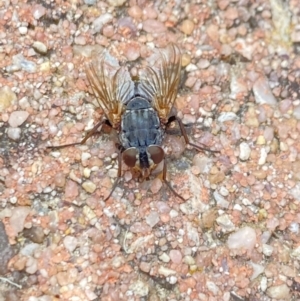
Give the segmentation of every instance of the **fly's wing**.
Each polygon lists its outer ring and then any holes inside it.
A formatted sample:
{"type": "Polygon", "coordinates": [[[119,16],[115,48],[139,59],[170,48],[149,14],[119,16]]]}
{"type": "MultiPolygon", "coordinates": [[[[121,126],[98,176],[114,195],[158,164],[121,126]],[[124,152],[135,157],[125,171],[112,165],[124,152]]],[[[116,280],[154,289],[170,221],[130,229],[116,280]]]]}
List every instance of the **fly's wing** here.
{"type": "Polygon", "coordinates": [[[139,93],[152,100],[153,100],[153,105],[158,113],[160,120],[165,124],[168,120],[169,114],[172,108],[177,95],[178,87],[180,81],[181,61],[181,54],[179,48],[175,45],[172,44],[163,51],[159,51],[159,57],[154,65],[143,70],[141,70],[139,89],[139,93]]]}
{"type": "Polygon", "coordinates": [[[106,116],[106,117],[114,128],[118,128],[120,124],[122,114],[124,110],[124,104],[134,95],[134,85],[128,71],[124,67],[120,67],[112,57],[106,52],[105,52],[97,58],[86,64],[86,74],[88,80],[100,106],[103,110],[106,116]]]}

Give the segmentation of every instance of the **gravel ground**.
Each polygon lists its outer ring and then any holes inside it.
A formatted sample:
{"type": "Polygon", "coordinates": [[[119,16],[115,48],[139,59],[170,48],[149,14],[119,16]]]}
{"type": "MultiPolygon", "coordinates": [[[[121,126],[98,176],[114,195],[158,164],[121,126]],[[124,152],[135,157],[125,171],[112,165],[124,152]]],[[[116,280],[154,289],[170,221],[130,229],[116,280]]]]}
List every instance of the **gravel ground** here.
{"type": "Polygon", "coordinates": [[[0,5],[0,279],[0,300],[14,301],[87,300],[115,301],[120,300],[155,300],[247,301],[300,300],[300,171],[300,0],[256,0],[183,1],[109,0],[105,1],[89,0],[1,0],[0,5]],[[123,166],[123,181],[108,200],[104,202],[117,175],[117,151],[114,145],[115,134],[107,129],[103,135],[89,139],[85,145],[50,151],[45,146],[79,142],[104,114],[96,105],[84,71],[84,62],[107,47],[122,63],[127,62],[132,72],[152,54],[154,47],[164,47],[175,42],[182,51],[182,79],[176,103],[177,113],[187,126],[190,140],[220,153],[201,152],[186,146],[175,127],[175,135],[167,135],[163,146],[168,157],[168,178],[185,202],[173,195],[163,183],[158,174],[152,180],[140,183],[127,167],[123,166]]]}

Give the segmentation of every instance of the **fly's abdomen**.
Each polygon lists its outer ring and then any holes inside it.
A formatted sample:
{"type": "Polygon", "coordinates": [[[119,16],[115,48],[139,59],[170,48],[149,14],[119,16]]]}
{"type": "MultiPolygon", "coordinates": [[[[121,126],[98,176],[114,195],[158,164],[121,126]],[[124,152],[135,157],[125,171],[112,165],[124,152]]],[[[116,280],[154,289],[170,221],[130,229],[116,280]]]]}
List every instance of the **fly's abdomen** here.
{"type": "Polygon", "coordinates": [[[160,121],[157,113],[151,106],[149,102],[145,98],[137,97],[128,102],[126,110],[123,114],[121,124],[120,141],[123,147],[126,149],[130,147],[134,147],[138,148],[142,147],[146,147],[150,145],[161,145],[163,136],[163,131],[160,126],[160,121]]]}

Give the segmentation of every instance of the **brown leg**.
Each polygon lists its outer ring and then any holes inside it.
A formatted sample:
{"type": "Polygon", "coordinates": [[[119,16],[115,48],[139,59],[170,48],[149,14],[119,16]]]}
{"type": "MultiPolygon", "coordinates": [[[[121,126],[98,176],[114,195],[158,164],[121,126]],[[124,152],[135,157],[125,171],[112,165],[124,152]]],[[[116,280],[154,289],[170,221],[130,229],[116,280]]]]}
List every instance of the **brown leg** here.
{"type": "Polygon", "coordinates": [[[86,136],[84,137],[82,141],[74,143],[67,144],[56,146],[48,146],[47,149],[58,149],[66,147],[78,145],[82,145],[92,136],[100,132],[97,131],[102,124],[106,123],[106,121],[99,121],[94,127],[94,128],[87,132],[86,136]]]}
{"type": "Polygon", "coordinates": [[[114,183],[112,188],[109,194],[103,201],[105,202],[109,199],[116,188],[120,182],[121,178],[122,166],[122,154],[121,150],[119,150],[118,155],[118,171],[117,178],[114,183]]]}
{"type": "Polygon", "coordinates": [[[188,144],[197,149],[200,150],[208,151],[214,153],[219,153],[219,151],[213,150],[203,147],[200,146],[191,142],[190,142],[188,137],[184,126],[180,118],[179,118],[175,116],[171,116],[168,121],[167,125],[174,121],[177,121],[180,128],[181,133],[184,138],[186,144],[188,144]]]}
{"type": "Polygon", "coordinates": [[[163,180],[166,185],[167,185],[170,190],[175,196],[179,198],[185,202],[186,200],[181,196],[177,193],[171,185],[169,181],[168,182],[166,178],[167,170],[166,160],[164,158],[163,167],[163,180]]]}

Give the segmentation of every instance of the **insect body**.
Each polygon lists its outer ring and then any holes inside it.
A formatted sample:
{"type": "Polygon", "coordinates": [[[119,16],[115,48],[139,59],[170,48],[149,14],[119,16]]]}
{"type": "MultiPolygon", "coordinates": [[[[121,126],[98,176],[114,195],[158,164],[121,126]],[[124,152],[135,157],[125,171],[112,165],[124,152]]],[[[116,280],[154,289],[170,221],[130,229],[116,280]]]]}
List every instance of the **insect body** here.
{"type": "Polygon", "coordinates": [[[86,68],[87,78],[100,107],[103,109],[106,119],[98,123],[86,136],[81,142],[49,148],[59,148],[67,146],[85,143],[87,139],[96,133],[101,124],[105,123],[109,125],[117,131],[119,135],[119,142],[117,146],[119,150],[118,163],[118,176],[109,195],[105,200],[109,198],[121,179],[122,161],[127,165],[140,171],[142,175],[142,179],[147,179],[154,168],[163,161],[163,179],[171,191],[178,197],[184,200],[172,187],[170,183],[166,180],[166,166],[164,152],[161,146],[163,140],[165,129],[172,121],[177,121],[186,143],[187,143],[199,149],[206,149],[190,143],[181,120],[174,116],[169,116],[176,97],[180,79],[181,61],[181,57],[180,52],[177,46],[171,45],[164,50],[157,53],[154,66],[149,66],[141,68],[137,80],[133,80],[125,67],[118,67],[106,52],[88,64],[86,68]]]}
{"type": "Polygon", "coordinates": [[[151,170],[159,163],[161,162],[164,156],[163,150],[160,146],[162,142],[164,132],[161,126],[157,112],[151,107],[151,103],[146,99],[139,96],[130,100],[127,105],[124,113],[122,116],[121,129],[119,137],[121,145],[124,148],[123,157],[124,162],[130,167],[135,167],[141,171],[143,178],[147,178],[150,174],[151,170]]]}

